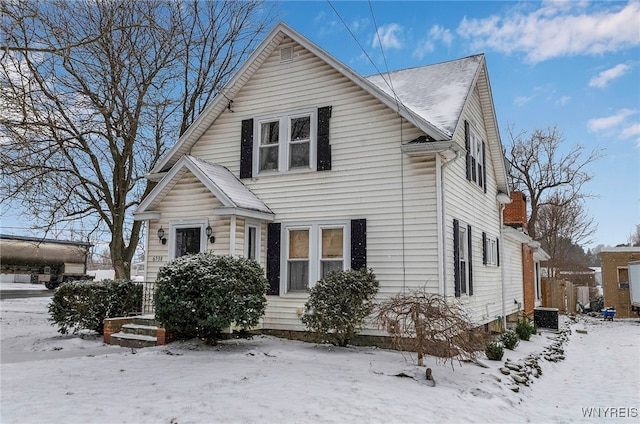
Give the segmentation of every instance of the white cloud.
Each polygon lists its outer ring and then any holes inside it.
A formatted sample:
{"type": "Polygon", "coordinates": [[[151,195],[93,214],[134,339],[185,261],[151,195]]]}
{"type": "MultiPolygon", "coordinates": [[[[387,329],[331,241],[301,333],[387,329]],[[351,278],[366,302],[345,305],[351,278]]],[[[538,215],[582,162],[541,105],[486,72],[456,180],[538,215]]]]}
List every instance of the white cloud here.
{"type": "Polygon", "coordinates": [[[590,87],[604,88],[612,80],[620,77],[629,72],[631,68],[629,65],[623,64],[619,64],[614,67],[601,72],[596,76],[592,78],[589,82],[590,87]]]}
{"type": "Polygon", "coordinates": [[[595,118],[588,121],[587,126],[590,131],[595,132],[612,128],[617,126],[621,124],[628,117],[632,115],[636,114],[636,111],[624,108],[614,115],[609,116],[600,118],[595,118]]]}
{"type": "Polygon", "coordinates": [[[630,137],[640,136],[640,123],[635,123],[623,129],[620,135],[620,138],[625,139],[632,138],[630,137]]]}
{"type": "Polygon", "coordinates": [[[413,52],[413,56],[419,59],[421,59],[429,53],[433,52],[436,46],[436,42],[440,42],[446,46],[450,46],[453,40],[453,36],[450,30],[438,25],[433,25],[425,38],[421,40],[416,48],[413,52]]]}
{"type": "Polygon", "coordinates": [[[571,97],[565,95],[556,100],[556,105],[563,106],[569,103],[571,97]]]}
{"type": "Polygon", "coordinates": [[[457,29],[458,35],[472,41],[471,46],[473,50],[490,49],[506,53],[520,52],[525,53],[528,61],[535,63],[562,56],[602,54],[640,45],[640,32],[637,27],[640,20],[640,2],[633,1],[620,8],[618,3],[596,3],[597,7],[604,5],[613,5],[608,10],[587,10],[589,5],[585,3],[565,2],[545,2],[539,9],[523,13],[521,4],[504,16],[492,16],[482,19],[463,19],[457,29]]]}
{"type": "Polygon", "coordinates": [[[377,34],[374,34],[371,44],[372,47],[377,47],[381,44],[383,49],[401,49],[404,45],[401,40],[401,37],[403,29],[401,26],[395,23],[385,25],[379,28],[377,34]]]}
{"type": "Polygon", "coordinates": [[[533,95],[531,96],[519,96],[514,99],[514,105],[518,107],[521,107],[528,103],[536,97],[537,96],[533,95]]]}

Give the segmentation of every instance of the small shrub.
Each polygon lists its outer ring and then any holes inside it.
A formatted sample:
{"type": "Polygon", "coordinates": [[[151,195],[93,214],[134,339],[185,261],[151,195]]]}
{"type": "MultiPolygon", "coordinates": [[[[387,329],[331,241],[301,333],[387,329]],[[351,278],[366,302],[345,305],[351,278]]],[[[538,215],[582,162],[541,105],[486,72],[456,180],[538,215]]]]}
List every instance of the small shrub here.
{"type": "Polygon", "coordinates": [[[346,346],[361,327],[362,322],[366,316],[370,314],[373,308],[373,300],[378,290],[378,283],[372,270],[363,269],[359,270],[337,271],[330,272],[310,290],[309,300],[305,304],[305,313],[300,320],[323,341],[327,341],[335,345],[346,346]]]}
{"type": "Polygon", "coordinates": [[[516,332],[512,330],[507,330],[501,335],[500,340],[506,349],[512,350],[516,349],[515,348],[519,343],[520,338],[516,332]]]}
{"type": "Polygon", "coordinates": [[[537,333],[537,329],[534,324],[527,320],[528,319],[522,319],[518,320],[515,330],[521,340],[529,341],[531,336],[536,333],[537,333]]]}
{"type": "Polygon", "coordinates": [[[233,324],[243,331],[247,331],[258,324],[266,309],[266,300],[265,296],[268,284],[262,269],[255,261],[244,258],[234,258],[226,256],[218,256],[208,253],[195,254],[178,258],[162,267],[159,271],[154,298],[156,319],[180,338],[197,337],[209,343],[214,343],[222,337],[222,332],[233,324]]]}
{"type": "Polygon", "coordinates": [[[103,320],[107,318],[126,316],[141,310],[142,302],[142,285],[126,280],[103,280],[98,282],[81,280],[64,283],[55,290],[51,303],[48,308],[52,325],[57,325],[59,333],[66,334],[70,331],[74,334],[83,329],[94,331],[103,335],[103,320]]]}
{"type": "Polygon", "coordinates": [[[501,342],[496,341],[492,341],[487,343],[485,351],[486,356],[490,360],[494,360],[498,361],[501,360],[504,354],[504,348],[501,342]]]}

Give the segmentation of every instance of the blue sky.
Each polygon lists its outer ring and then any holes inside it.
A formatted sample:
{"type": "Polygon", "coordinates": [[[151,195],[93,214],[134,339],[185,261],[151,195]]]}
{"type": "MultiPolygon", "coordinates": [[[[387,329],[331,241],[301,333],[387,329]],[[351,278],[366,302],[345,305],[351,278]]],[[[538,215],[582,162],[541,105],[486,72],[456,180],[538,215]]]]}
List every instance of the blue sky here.
{"type": "Polygon", "coordinates": [[[285,1],[280,4],[282,20],[338,59],[363,75],[436,63],[480,53],[485,53],[503,145],[509,141],[507,128],[511,126],[518,132],[557,125],[564,135],[566,145],[583,144],[586,151],[604,147],[604,157],[590,167],[595,176],[585,189],[597,197],[587,201],[586,208],[599,226],[590,246],[624,244],[640,220],[640,1],[566,2],[457,2],[418,1],[414,2],[350,1],[285,1]],[[358,41],[346,30],[345,23],[358,41]]]}
{"type": "MultiPolygon", "coordinates": [[[[280,11],[282,20],[341,61],[363,75],[436,63],[485,52],[503,144],[508,142],[507,126],[513,126],[516,132],[557,125],[565,136],[567,145],[582,144],[586,149],[605,148],[605,156],[590,168],[596,177],[585,189],[598,197],[587,201],[587,210],[599,225],[592,244],[614,245],[625,242],[640,220],[640,1],[572,2],[452,2],[316,1],[286,1],[272,4],[280,11]],[[348,33],[345,23],[358,41],[348,33]]],[[[18,209],[3,210],[0,232],[30,235],[18,209]]]]}

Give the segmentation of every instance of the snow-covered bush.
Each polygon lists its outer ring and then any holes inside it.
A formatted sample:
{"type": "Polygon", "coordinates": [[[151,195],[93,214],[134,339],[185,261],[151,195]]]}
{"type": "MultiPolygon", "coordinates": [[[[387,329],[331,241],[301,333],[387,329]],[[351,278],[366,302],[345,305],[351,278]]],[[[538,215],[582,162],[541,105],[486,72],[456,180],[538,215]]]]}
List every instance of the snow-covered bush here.
{"type": "Polygon", "coordinates": [[[531,336],[537,332],[537,329],[534,324],[527,319],[523,318],[523,319],[518,320],[515,330],[521,340],[529,341],[531,336]]]}
{"type": "Polygon", "coordinates": [[[142,285],[126,280],[116,280],[88,281],[83,280],[64,283],[55,290],[49,310],[51,325],[57,325],[59,333],[66,334],[70,331],[74,333],[83,329],[91,330],[103,335],[103,322],[105,318],[109,318],[126,316],[141,310],[142,302],[142,285]]]}
{"type": "Polygon", "coordinates": [[[373,306],[373,300],[378,291],[378,283],[372,270],[362,269],[358,270],[338,271],[331,271],[311,289],[309,298],[305,305],[305,313],[301,319],[304,324],[317,335],[318,339],[340,346],[346,346],[353,337],[360,329],[364,318],[371,313],[373,306]]]}
{"type": "Polygon", "coordinates": [[[266,306],[265,296],[268,284],[261,267],[253,260],[214,255],[209,253],[202,253],[194,255],[188,255],[178,258],[164,266],[159,271],[154,299],[156,319],[179,338],[197,337],[210,343],[215,343],[221,336],[223,331],[233,325],[243,330],[248,330],[257,325],[264,314],[266,306]]]}
{"type": "Polygon", "coordinates": [[[516,332],[512,330],[507,330],[501,335],[500,339],[504,346],[506,348],[510,350],[514,350],[515,348],[519,343],[520,338],[516,332]]]}
{"type": "Polygon", "coordinates": [[[492,341],[487,343],[485,351],[486,356],[490,360],[494,360],[498,361],[501,360],[504,354],[504,348],[501,342],[497,341],[492,341]]]}

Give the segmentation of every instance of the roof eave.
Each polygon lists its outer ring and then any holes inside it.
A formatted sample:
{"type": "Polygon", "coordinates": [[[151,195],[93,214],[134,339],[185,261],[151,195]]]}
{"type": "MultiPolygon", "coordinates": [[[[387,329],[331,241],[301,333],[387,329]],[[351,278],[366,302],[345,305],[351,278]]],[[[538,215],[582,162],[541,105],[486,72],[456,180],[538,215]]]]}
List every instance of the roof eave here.
{"type": "Polygon", "coordinates": [[[453,140],[449,140],[445,141],[432,141],[417,143],[411,143],[403,144],[401,147],[402,152],[410,156],[419,156],[427,154],[440,153],[445,153],[450,152],[454,154],[463,149],[453,140]]]}

